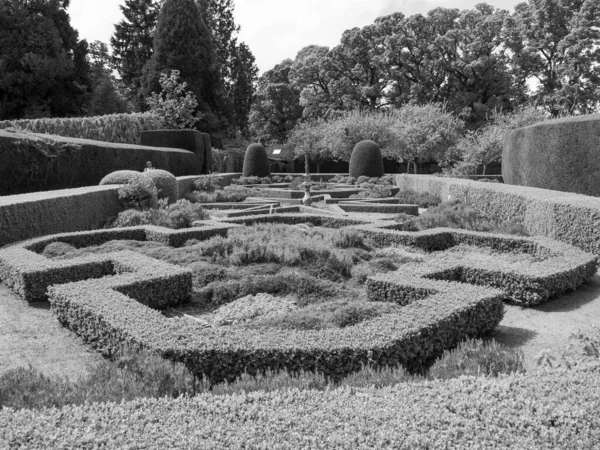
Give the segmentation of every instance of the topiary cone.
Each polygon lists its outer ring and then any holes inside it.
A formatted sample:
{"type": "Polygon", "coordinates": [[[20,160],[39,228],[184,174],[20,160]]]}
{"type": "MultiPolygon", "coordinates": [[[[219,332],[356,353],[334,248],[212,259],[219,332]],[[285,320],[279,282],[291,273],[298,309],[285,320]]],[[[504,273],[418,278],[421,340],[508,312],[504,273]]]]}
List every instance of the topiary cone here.
{"type": "Polygon", "coordinates": [[[246,177],[254,176],[261,177],[265,177],[270,176],[270,166],[267,154],[265,148],[260,144],[256,143],[249,145],[245,153],[243,165],[243,176],[246,177]]]}
{"type": "Polygon", "coordinates": [[[355,145],[351,155],[349,167],[349,173],[351,177],[357,178],[361,176],[374,177],[379,177],[383,176],[384,172],[382,155],[378,145],[374,142],[370,140],[363,140],[355,145]]]}

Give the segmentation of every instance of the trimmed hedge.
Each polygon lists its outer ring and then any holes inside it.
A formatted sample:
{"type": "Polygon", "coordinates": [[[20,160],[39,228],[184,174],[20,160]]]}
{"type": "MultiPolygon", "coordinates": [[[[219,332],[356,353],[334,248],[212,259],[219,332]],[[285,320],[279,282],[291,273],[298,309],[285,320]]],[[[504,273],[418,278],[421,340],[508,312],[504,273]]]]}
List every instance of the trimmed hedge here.
{"type": "Polygon", "coordinates": [[[254,176],[261,177],[266,177],[270,175],[270,165],[265,148],[260,144],[255,143],[249,145],[245,153],[243,165],[243,176],[246,177],[254,176]]]}
{"type": "Polygon", "coordinates": [[[474,181],[423,175],[409,175],[404,174],[396,176],[396,184],[403,190],[412,190],[419,193],[428,192],[444,200],[455,198],[472,206],[485,213],[507,221],[523,225],[530,234],[544,236],[573,245],[585,251],[600,254],[600,228],[598,224],[600,216],[600,198],[584,196],[579,194],[561,192],[542,189],[493,183],[482,183],[474,181]]]}
{"type": "MultiPolygon", "coordinates": [[[[306,192],[299,190],[282,189],[270,188],[258,188],[256,194],[253,196],[260,197],[283,199],[302,199],[306,192]]],[[[342,198],[346,199],[352,195],[359,193],[361,189],[341,189],[337,190],[311,190],[311,196],[329,195],[333,198],[342,198]]]]}
{"type": "MultiPolygon", "coordinates": [[[[119,259],[113,254],[55,261],[45,258],[39,254],[51,242],[63,242],[78,248],[102,244],[108,241],[120,239],[161,242],[174,247],[180,246],[190,239],[207,239],[216,235],[226,236],[228,229],[235,225],[207,221],[204,227],[175,230],[152,226],[133,227],[114,229],[61,234],[30,240],[17,245],[0,249],[0,280],[28,302],[38,301],[47,299],[47,289],[51,285],[107,276],[118,273],[119,259]]],[[[154,261],[151,257],[150,262],[154,261]]]]}
{"type": "Polygon", "coordinates": [[[128,170],[121,170],[112,172],[104,177],[100,182],[99,185],[115,185],[127,184],[133,181],[142,177],[143,173],[138,171],[128,170]]]}
{"type": "Polygon", "coordinates": [[[176,231],[153,227],[141,227],[47,237],[0,250],[0,277],[27,300],[42,299],[46,293],[58,320],[104,354],[111,355],[125,343],[155,352],[170,360],[184,363],[193,374],[217,382],[234,379],[246,372],[254,374],[268,370],[317,371],[335,380],[358,370],[364,365],[417,367],[468,337],[475,337],[493,329],[503,318],[503,300],[506,291],[516,294],[525,293],[524,299],[531,303],[574,287],[597,270],[597,258],[562,244],[527,238],[496,236],[457,230],[435,230],[429,233],[404,233],[382,228],[385,222],[366,224],[360,221],[312,215],[277,215],[236,219],[241,222],[312,223],[322,226],[346,226],[385,240],[413,240],[422,244],[433,241],[443,248],[460,243],[486,246],[502,250],[521,249],[550,258],[514,274],[499,267],[480,269],[468,267],[438,267],[433,263],[408,270],[368,278],[367,285],[369,299],[379,301],[392,301],[405,305],[401,314],[388,313],[343,329],[304,330],[256,329],[214,329],[186,319],[168,319],[154,309],[184,301],[192,290],[186,277],[191,274],[146,257],[117,253],[63,261],[50,261],[37,254],[50,242],[62,241],[77,246],[103,242],[117,236],[159,241],[177,245],[192,237],[203,238],[227,232],[227,224],[209,223],[198,229],[176,231]],[[455,283],[458,279],[473,283],[501,285],[505,292],[485,286],[455,283]]]}
{"type": "Polygon", "coordinates": [[[206,394],[175,399],[141,399],[120,404],[105,403],[38,410],[17,410],[5,409],[0,411],[0,447],[37,449],[102,447],[109,448],[183,449],[198,448],[246,448],[279,449],[318,448],[346,449],[351,448],[407,449],[566,449],[573,450],[597,448],[600,437],[600,371],[596,369],[504,376],[497,378],[465,377],[444,381],[405,383],[383,388],[342,388],[323,391],[294,389],[221,396],[206,394]]]}
{"type": "Polygon", "coordinates": [[[175,203],[179,197],[177,178],[171,173],[167,171],[159,169],[153,169],[143,172],[143,176],[151,179],[156,185],[158,191],[157,195],[159,199],[166,198],[169,203],[175,203]]]}
{"type": "Polygon", "coordinates": [[[600,113],[581,116],[564,118],[547,121],[511,131],[505,140],[502,156],[502,174],[504,183],[512,185],[520,185],[596,196],[600,195],[600,128],[600,113]]]}
{"type": "Polygon", "coordinates": [[[256,216],[239,217],[231,219],[227,219],[227,223],[248,225],[258,223],[276,223],[292,225],[307,223],[328,228],[340,228],[355,225],[364,225],[372,222],[368,220],[349,219],[341,217],[329,216],[313,214],[295,213],[290,213],[283,215],[272,215],[268,214],[256,216]]]}
{"type": "Polygon", "coordinates": [[[117,193],[119,186],[97,186],[55,191],[51,191],[0,197],[0,247],[37,236],[103,227],[109,217],[116,217],[122,209],[117,193]]]}
{"type": "Polygon", "coordinates": [[[281,203],[277,202],[240,202],[219,202],[215,203],[201,203],[201,206],[205,209],[213,210],[244,209],[249,209],[269,207],[273,204],[273,207],[279,207],[281,203]]]}
{"type": "MultiPolygon", "coordinates": [[[[435,293],[428,298],[416,301],[404,308],[401,314],[386,314],[347,328],[303,331],[270,329],[252,330],[229,329],[225,332],[183,319],[168,319],[158,312],[109,289],[105,278],[52,286],[48,292],[50,303],[60,322],[74,331],[104,354],[110,355],[125,342],[154,351],[171,360],[182,362],[197,376],[205,376],[213,382],[232,380],[246,372],[254,374],[269,370],[285,369],[291,372],[302,370],[316,371],[336,379],[358,370],[365,364],[418,366],[469,336],[477,336],[491,330],[501,321],[503,315],[502,292],[493,289],[469,285],[464,287],[459,295],[452,297],[435,293]]],[[[149,297],[153,292],[146,292],[146,303],[157,304],[157,300],[149,297]]],[[[450,282],[436,281],[436,287],[450,282]]]]}
{"type": "Polygon", "coordinates": [[[347,212],[381,213],[394,214],[403,213],[416,216],[418,215],[418,205],[392,204],[388,204],[364,202],[339,202],[338,206],[347,212]]]}
{"type": "Polygon", "coordinates": [[[135,144],[140,144],[140,135],[143,131],[156,129],[160,128],[160,117],[150,113],[133,113],[129,114],[115,114],[92,117],[26,119],[11,121],[0,121],[0,129],[13,128],[33,133],[38,133],[116,143],[135,144]]]}
{"type": "Polygon", "coordinates": [[[390,197],[386,198],[332,198],[324,200],[328,204],[338,204],[341,202],[363,203],[368,202],[366,203],[387,204],[401,204],[402,199],[394,197],[390,197]]]}
{"type": "Polygon", "coordinates": [[[374,141],[368,140],[364,140],[359,142],[354,146],[349,163],[349,173],[351,177],[357,178],[363,176],[371,178],[378,178],[383,176],[384,174],[383,158],[379,146],[374,141]]]}
{"type": "Polygon", "coordinates": [[[531,238],[500,235],[462,230],[441,228],[416,232],[401,232],[393,230],[393,225],[368,225],[350,227],[362,232],[379,243],[409,245],[428,251],[444,250],[453,246],[463,244],[488,248],[503,252],[520,252],[546,258],[539,261],[527,261],[509,269],[505,268],[501,260],[489,261],[486,267],[478,267],[472,264],[461,264],[433,262],[413,266],[405,265],[401,271],[375,275],[367,279],[367,292],[371,300],[383,299],[402,303],[401,299],[395,300],[395,291],[404,292],[408,285],[412,289],[429,284],[428,279],[455,281],[493,287],[503,290],[509,300],[522,306],[531,306],[540,304],[571,290],[590,280],[598,270],[599,262],[598,257],[565,244],[540,237],[531,238]]]}
{"type": "Polygon", "coordinates": [[[198,173],[207,174],[212,171],[212,150],[210,141],[210,137],[207,133],[203,133],[196,130],[168,130],[162,129],[160,130],[154,130],[142,131],[140,135],[140,144],[146,146],[184,149],[192,152],[196,155],[198,168],[201,168],[198,173]]]}
{"type": "Polygon", "coordinates": [[[197,165],[195,154],[182,149],[169,149],[128,144],[120,144],[59,136],[36,134],[19,131],[0,130],[0,196],[39,191],[97,185],[106,174],[119,170],[143,170],[147,161],[151,161],[154,167],[167,170],[178,176],[200,174],[201,167],[197,165]]]}

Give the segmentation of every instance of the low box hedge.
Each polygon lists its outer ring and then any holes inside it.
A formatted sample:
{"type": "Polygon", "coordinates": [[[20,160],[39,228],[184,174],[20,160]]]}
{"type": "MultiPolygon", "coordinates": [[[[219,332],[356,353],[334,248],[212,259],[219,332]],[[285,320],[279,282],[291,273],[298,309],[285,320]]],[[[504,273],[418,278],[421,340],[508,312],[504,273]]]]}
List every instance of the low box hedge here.
{"type": "MultiPolygon", "coordinates": [[[[306,193],[301,190],[280,189],[270,188],[261,188],[263,187],[257,189],[255,196],[262,197],[284,199],[302,199],[306,193]]],[[[315,196],[327,194],[334,198],[347,198],[351,195],[358,194],[362,189],[337,189],[335,190],[311,190],[311,195],[315,196]]]]}
{"type": "Polygon", "coordinates": [[[343,202],[363,203],[364,202],[372,203],[395,204],[400,204],[401,200],[400,198],[392,197],[388,197],[384,198],[331,198],[324,200],[328,204],[337,204],[343,202]]]}
{"type": "Polygon", "coordinates": [[[0,410],[0,447],[39,450],[50,448],[141,448],[149,449],[236,448],[287,449],[312,448],[329,448],[334,449],[363,448],[419,450],[432,449],[555,449],[576,450],[597,448],[600,441],[600,371],[596,368],[583,371],[565,371],[505,376],[497,378],[465,377],[450,380],[399,384],[391,387],[341,388],[323,391],[294,389],[218,396],[209,394],[173,399],[142,399],[118,404],[103,403],[38,410],[0,410]]]}
{"type": "Polygon", "coordinates": [[[530,261],[517,264],[513,263],[510,268],[504,266],[501,260],[489,261],[486,267],[478,267],[473,264],[465,263],[458,264],[433,261],[426,264],[403,266],[401,271],[375,275],[367,279],[367,287],[369,298],[374,300],[381,294],[388,300],[392,300],[394,290],[405,285],[407,279],[417,276],[423,283],[423,278],[442,279],[495,287],[503,290],[509,299],[523,306],[537,305],[573,289],[590,280],[598,270],[599,261],[597,256],[580,250],[569,245],[542,237],[522,237],[499,235],[455,229],[435,229],[418,232],[403,232],[390,229],[394,225],[380,225],[352,226],[357,230],[383,244],[397,244],[413,246],[428,251],[444,250],[456,245],[463,244],[489,248],[497,251],[525,253],[542,258],[538,261],[530,261]]]}
{"type": "Polygon", "coordinates": [[[293,225],[305,223],[310,223],[316,226],[320,226],[330,228],[340,228],[355,225],[364,225],[372,222],[368,220],[349,219],[341,217],[301,213],[289,213],[284,215],[276,215],[268,214],[253,216],[247,216],[227,219],[227,223],[248,225],[258,223],[275,223],[293,225]]]}
{"type": "Polygon", "coordinates": [[[598,224],[600,217],[600,198],[577,194],[530,187],[509,185],[498,183],[483,183],[475,181],[434,176],[401,174],[396,177],[396,184],[403,190],[412,190],[419,193],[429,192],[443,199],[456,198],[492,216],[523,225],[530,234],[543,236],[570,244],[589,252],[600,254],[600,228],[598,224]]]}
{"type": "MultiPolygon", "coordinates": [[[[50,242],[64,242],[78,248],[102,244],[111,240],[121,239],[160,242],[175,247],[179,246],[189,239],[207,239],[216,235],[226,236],[228,229],[236,225],[207,221],[203,227],[175,230],[152,226],[145,226],[60,234],[26,241],[20,244],[0,249],[0,280],[29,302],[39,301],[47,299],[47,289],[51,285],[107,276],[118,272],[119,263],[112,254],[88,256],[69,260],[50,260],[39,254],[50,242]]],[[[156,261],[150,257],[148,261],[156,261]]]]}
{"type": "Polygon", "coordinates": [[[378,213],[397,214],[401,213],[418,216],[418,205],[396,204],[370,203],[371,202],[339,202],[337,205],[345,211],[350,212],[378,213]]]}
{"type": "MultiPolygon", "coordinates": [[[[428,298],[417,299],[403,308],[402,314],[384,314],[371,320],[346,328],[302,331],[264,328],[255,330],[207,328],[194,321],[166,318],[159,312],[129,298],[113,288],[109,277],[51,286],[48,293],[52,308],[60,321],[104,354],[110,355],[124,343],[154,351],[171,360],[182,362],[197,376],[205,376],[213,382],[232,380],[246,372],[254,374],[262,371],[286,369],[291,372],[302,370],[319,371],[332,378],[339,378],[360,369],[363,364],[418,366],[468,337],[478,336],[493,329],[501,320],[503,315],[502,292],[490,288],[468,285],[451,292],[446,286],[459,284],[442,281],[430,281],[431,290],[428,298]]],[[[145,303],[154,305],[161,301],[152,299],[153,291],[144,294],[145,303]]]]}

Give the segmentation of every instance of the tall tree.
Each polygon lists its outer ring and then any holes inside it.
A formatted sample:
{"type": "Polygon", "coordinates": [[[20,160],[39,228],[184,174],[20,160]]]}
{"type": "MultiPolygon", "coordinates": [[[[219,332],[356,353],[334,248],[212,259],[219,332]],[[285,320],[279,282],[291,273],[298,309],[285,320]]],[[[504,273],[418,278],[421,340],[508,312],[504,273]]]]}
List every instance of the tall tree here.
{"type": "Polygon", "coordinates": [[[248,46],[242,42],[238,42],[238,34],[241,28],[236,23],[234,17],[234,0],[195,0],[212,35],[219,69],[226,94],[227,117],[231,128],[236,128],[244,132],[248,132],[248,117],[251,99],[254,95],[258,72],[254,57],[248,46]]]}
{"type": "Polygon", "coordinates": [[[81,113],[86,97],[88,83],[88,68],[85,56],[86,46],[83,41],[79,41],[77,31],[72,28],[67,11],[69,0],[31,0],[26,2],[17,0],[0,1],[0,120],[28,117],[69,116],[81,113]]]}
{"type": "Polygon", "coordinates": [[[115,31],[110,41],[113,52],[113,60],[117,70],[124,84],[131,89],[133,97],[132,99],[138,108],[142,108],[143,102],[141,91],[143,68],[152,56],[154,42],[153,38],[159,11],[159,3],[155,0],[125,0],[125,4],[120,6],[125,19],[115,25],[115,31]]]}
{"type": "Polygon", "coordinates": [[[596,0],[530,0],[516,6],[514,14],[507,20],[506,33],[506,42],[513,54],[512,61],[516,79],[533,81],[533,99],[556,117],[563,111],[571,113],[589,113],[595,111],[600,103],[600,13],[600,3],[596,0]]]}
{"type": "Polygon", "coordinates": [[[243,134],[247,134],[249,130],[249,117],[255,93],[255,84],[258,74],[258,69],[255,63],[255,59],[248,46],[243,42],[236,45],[231,64],[231,81],[226,84],[228,94],[233,106],[233,114],[234,126],[240,130],[243,134]]]}
{"type": "Polygon", "coordinates": [[[295,127],[302,115],[302,108],[299,103],[300,92],[292,86],[289,76],[294,61],[287,59],[278,64],[272,69],[264,73],[259,79],[257,92],[250,116],[251,132],[261,139],[284,143],[290,131],[295,127]]]}
{"type": "Polygon", "coordinates": [[[90,68],[90,77],[91,91],[89,105],[87,114],[92,116],[126,112],[128,109],[127,101],[117,88],[117,81],[112,73],[114,68],[113,61],[107,45],[100,41],[94,41],[89,47],[89,52],[88,57],[90,68]]]}
{"type": "Polygon", "coordinates": [[[145,93],[147,97],[152,92],[160,92],[159,78],[161,73],[179,70],[182,82],[186,82],[190,91],[196,96],[199,104],[199,110],[203,117],[200,122],[200,127],[208,132],[215,133],[222,129],[223,115],[222,107],[224,94],[219,72],[216,55],[211,34],[200,14],[200,10],[193,0],[165,0],[162,4],[158,19],[154,40],[154,54],[145,69],[144,82],[145,93]]]}
{"type": "Polygon", "coordinates": [[[329,116],[335,110],[343,109],[343,101],[336,95],[335,88],[336,78],[332,76],[331,63],[329,56],[329,47],[310,45],[300,50],[297,55],[290,74],[290,80],[295,88],[300,91],[300,103],[303,108],[303,118],[312,119],[329,116]]]}

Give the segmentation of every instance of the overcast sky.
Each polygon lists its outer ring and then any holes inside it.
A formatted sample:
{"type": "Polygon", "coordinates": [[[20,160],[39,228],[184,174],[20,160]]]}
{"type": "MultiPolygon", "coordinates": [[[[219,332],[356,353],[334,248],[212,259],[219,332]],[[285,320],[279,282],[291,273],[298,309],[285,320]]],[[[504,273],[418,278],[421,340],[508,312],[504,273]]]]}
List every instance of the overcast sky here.
{"type": "MultiPolygon", "coordinates": [[[[309,44],[322,45],[332,47],[338,44],[343,31],[356,27],[361,27],[373,23],[375,18],[395,12],[401,12],[407,16],[419,13],[424,14],[436,7],[441,7],[465,9],[471,8],[482,0],[293,0],[235,0],[235,20],[241,27],[240,40],[246,42],[255,56],[261,73],[272,68],[276,64],[287,58],[294,58],[298,51],[309,44]]],[[[125,0],[71,0],[69,11],[72,25],[79,31],[79,35],[90,42],[98,40],[108,43],[114,31],[114,25],[123,19],[119,6],[125,0]]],[[[488,0],[486,3],[511,11],[523,0],[488,0]]]]}

